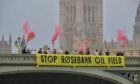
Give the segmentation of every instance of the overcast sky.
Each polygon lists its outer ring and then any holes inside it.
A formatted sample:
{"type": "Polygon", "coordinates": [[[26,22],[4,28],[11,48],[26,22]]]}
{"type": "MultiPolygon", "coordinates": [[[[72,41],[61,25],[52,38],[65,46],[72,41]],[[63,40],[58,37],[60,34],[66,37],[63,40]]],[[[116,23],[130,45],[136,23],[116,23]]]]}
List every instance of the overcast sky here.
{"type": "MultiPolygon", "coordinates": [[[[29,43],[28,46],[30,48],[35,48],[37,49],[41,47],[46,44],[50,46],[51,44],[51,37],[53,34],[55,24],[59,22],[59,0],[0,0],[0,37],[4,34],[7,40],[8,38],[10,31],[12,35],[13,45],[13,52],[15,52],[15,49],[14,42],[18,36],[22,36],[22,27],[24,22],[27,21],[28,21],[29,24],[33,32],[34,31],[36,34],[36,38],[29,43]]],[[[117,29],[122,28],[124,28],[127,32],[129,39],[132,39],[133,31],[133,27],[135,19],[136,12],[138,5],[139,0],[104,0],[104,29],[103,27],[104,33],[104,39],[107,39],[107,41],[111,40],[112,38],[116,39],[116,33],[117,29]]],[[[57,40],[57,45],[55,46],[58,46],[58,42],[57,40]]]]}

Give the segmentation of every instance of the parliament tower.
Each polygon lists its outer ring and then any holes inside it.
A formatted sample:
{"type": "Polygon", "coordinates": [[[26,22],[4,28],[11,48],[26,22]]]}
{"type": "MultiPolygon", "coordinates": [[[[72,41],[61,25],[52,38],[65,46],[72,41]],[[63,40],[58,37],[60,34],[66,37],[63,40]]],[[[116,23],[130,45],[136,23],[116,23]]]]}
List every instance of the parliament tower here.
{"type": "Polygon", "coordinates": [[[60,0],[60,23],[62,27],[62,30],[60,38],[60,46],[64,48],[64,50],[68,50],[77,49],[82,41],[87,40],[88,40],[90,44],[89,43],[89,48],[92,49],[100,48],[102,47],[103,39],[103,0],[60,0]]]}
{"type": "Polygon", "coordinates": [[[0,42],[0,54],[11,54],[12,52],[12,37],[10,33],[9,39],[10,40],[6,41],[3,34],[2,36],[2,40],[0,42]]]}
{"type": "Polygon", "coordinates": [[[140,3],[137,10],[137,13],[135,19],[134,32],[133,39],[135,46],[134,44],[135,47],[140,49],[140,3]]]}

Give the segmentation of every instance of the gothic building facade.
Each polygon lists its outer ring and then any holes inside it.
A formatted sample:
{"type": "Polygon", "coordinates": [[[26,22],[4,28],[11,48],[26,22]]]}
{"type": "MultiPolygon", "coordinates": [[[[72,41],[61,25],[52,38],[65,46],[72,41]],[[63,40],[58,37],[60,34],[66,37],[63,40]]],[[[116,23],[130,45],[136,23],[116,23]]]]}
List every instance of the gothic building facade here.
{"type": "Polygon", "coordinates": [[[112,38],[112,41],[110,42],[103,41],[103,0],[59,0],[60,2],[60,23],[62,27],[62,31],[60,37],[60,46],[64,48],[64,50],[68,50],[77,49],[80,45],[78,44],[86,39],[88,39],[90,44],[88,47],[91,49],[89,50],[102,49],[108,49],[112,52],[115,52],[124,51],[125,55],[130,56],[140,56],[140,4],[138,7],[135,19],[134,29],[133,36],[133,40],[129,40],[128,39],[127,44],[125,49],[120,49],[119,46],[118,42],[115,42],[112,38]]]}
{"type": "Polygon", "coordinates": [[[103,37],[103,0],[60,0],[60,21],[62,28],[62,30],[60,38],[60,46],[64,48],[64,50],[69,50],[76,49],[80,46],[80,42],[85,41],[83,40],[88,40],[90,43],[89,47],[90,49],[94,49],[102,47],[103,37]]]}
{"type": "Polygon", "coordinates": [[[6,41],[3,34],[2,36],[2,40],[0,42],[0,54],[11,54],[12,52],[12,36],[10,34],[9,39],[10,40],[6,41]]]}
{"type": "MultiPolygon", "coordinates": [[[[133,35],[133,39],[132,40],[128,40],[127,45],[126,43],[126,47],[127,48],[123,49],[125,53],[125,55],[130,56],[140,56],[140,4],[139,4],[137,9],[135,19],[135,23],[133,27],[134,29],[133,35]]],[[[116,52],[120,51],[120,48],[118,46],[118,42],[114,42],[113,40],[110,42],[104,42],[104,44],[103,44],[107,49],[111,49],[111,50],[116,52]]]]}

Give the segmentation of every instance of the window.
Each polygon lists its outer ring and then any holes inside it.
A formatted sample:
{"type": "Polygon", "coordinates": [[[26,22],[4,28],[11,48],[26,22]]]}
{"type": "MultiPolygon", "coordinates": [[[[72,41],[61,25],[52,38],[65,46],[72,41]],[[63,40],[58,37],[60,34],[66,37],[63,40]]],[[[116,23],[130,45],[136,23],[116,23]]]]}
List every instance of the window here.
{"type": "Polygon", "coordinates": [[[94,11],[94,7],[89,5],[85,5],[84,8],[84,22],[86,23],[93,24],[95,19],[95,18],[94,15],[95,17],[94,11]]]}
{"type": "Polygon", "coordinates": [[[66,23],[74,23],[76,19],[76,7],[72,5],[71,6],[67,6],[65,10],[66,10],[66,23]]]}

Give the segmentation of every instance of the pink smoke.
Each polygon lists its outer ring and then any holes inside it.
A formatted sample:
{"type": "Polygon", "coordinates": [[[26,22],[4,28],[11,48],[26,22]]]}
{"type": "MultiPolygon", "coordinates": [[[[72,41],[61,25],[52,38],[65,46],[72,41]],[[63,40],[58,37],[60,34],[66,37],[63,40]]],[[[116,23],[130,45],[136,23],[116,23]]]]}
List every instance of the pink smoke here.
{"type": "Polygon", "coordinates": [[[89,44],[89,40],[86,39],[84,40],[80,43],[79,51],[83,51],[85,53],[87,48],[89,44]]]}
{"type": "Polygon", "coordinates": [[[55,30],[54,35],[52,37],[52,44],[54,47],[55,42],[59,36],[61,31],[61,28],[59,24],[57,24],[55,30]]]}
{"type": "Polygon", "coordinates": [[[28,22],[26,21],[23,25],[23,33],[26,34],[30,32],[30,28],[28,22]]]}
{"type": "Polygon", "coordinates": [[[117,31],[117,39],[120,44],[120,48],[126,48],[127,41],[127,37],[125,32],[126,31],[121,29],[117,31]]]}
{"type": "Polygon", "coordinates": [[[35,39],[35,33],[32,31],[31,30],[29,25],[27,21],[23,24],[23,31],[25,38],[26,36],[26,41],[27,43],[33,39],[34,37],[35,39]]]}
{"type": "Polygon", "coordinates": [[[30,31],[27,36],[27,43],[33,39],[35,38],[35,33],[31,31],[30,31]]]}

